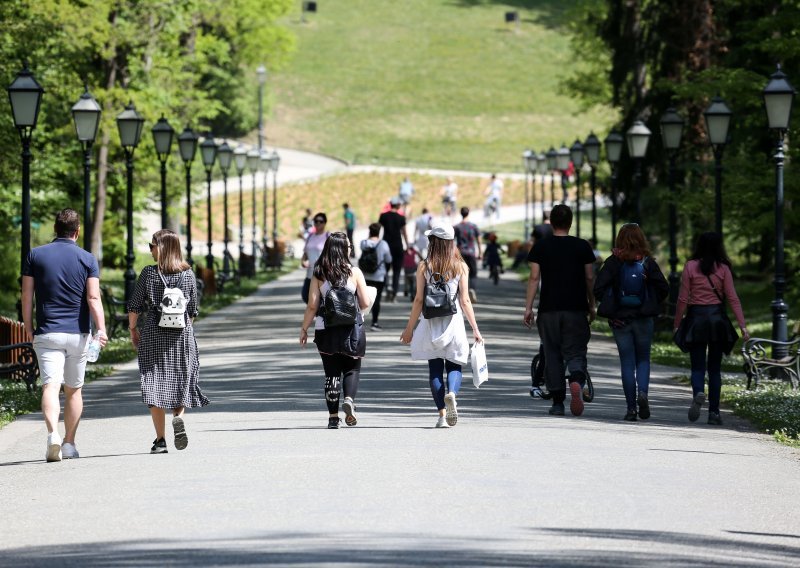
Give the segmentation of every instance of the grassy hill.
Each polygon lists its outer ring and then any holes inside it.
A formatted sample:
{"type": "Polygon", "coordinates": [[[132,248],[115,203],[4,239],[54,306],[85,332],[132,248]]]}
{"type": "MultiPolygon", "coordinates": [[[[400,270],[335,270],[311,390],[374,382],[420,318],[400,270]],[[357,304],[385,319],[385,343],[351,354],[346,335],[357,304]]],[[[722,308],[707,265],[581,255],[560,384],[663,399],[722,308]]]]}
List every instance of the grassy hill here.
{"type": "Polygon", "coordinates": [[[266,118],[265,131],[268,144],[315,150],[362,163],[374,161],[385,164],[431,165],[484,170],[518,168],[520,154],[527,146],[537,150],[586,137],[591,128],[601,134],[612,119],[611,109],[596,109],[582,114],[576,102],[559,93],[558,84],[564,70],[572,65],[565,18],[574,1],[522,0],[331,0],[319,3],[319,13],[307,16],[304,24],[297,14],[285,23],[298,35],[298,49],[289,67],[269,77],[270,115],[266,118]],[[504,12],[518,9],[521,19],[519,26],[504,24],[504,12]]]}

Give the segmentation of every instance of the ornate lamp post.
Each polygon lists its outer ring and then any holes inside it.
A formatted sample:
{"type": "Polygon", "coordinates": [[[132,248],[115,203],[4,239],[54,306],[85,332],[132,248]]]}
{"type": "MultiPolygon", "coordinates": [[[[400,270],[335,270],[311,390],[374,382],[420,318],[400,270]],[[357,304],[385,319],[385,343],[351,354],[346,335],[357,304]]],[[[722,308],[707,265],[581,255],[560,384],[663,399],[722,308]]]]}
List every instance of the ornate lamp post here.
{"type": "MultiPolygon", "coordinates": [[[[32,156],[30,148],[32,133],[37,123],[41,100],[44,90],[35,79],[25,63],[23,68],[17,75],[7,89],[9,96],[15,126],[18,131],[22,146],[22,159],[21,248],[20,271],[24,264],[30,250],[31,207],[30,198],[30,164],[32,156]]],[[[19,312],[21,316],[21,303],[19,312]]]]}
{"type": "Polygon", "coordinates": [[[163,115],[151,129],[158,158],[160,163],[161,185],[161,229],[167,228],[168,222],[168,217],[167,212],[168,206],[166,181],[167,173],[167,161],[169,156],[174,135],[174,130],[163,115]]]}
{"type": "Polygon", "coordinates": [[[715,230],[721,235],[723,234],[722,221],[722,190],[721,186],[722,174],[722,157],[725,146],[728,142],[728,134],[732,113],[721,97],[717,96],[712,99],[711,104],[704,112],[709,141],[712,146],[715,160],[715,230]]]}
{"type": "Polygon", "coordinates": [[[251,194],[252,198],[252,224],[251,228],[252,234],[252,252],[254,271],[256,266],[257,246],[256,238],[257,226],[256,192],[256,175],[260,165],[260,154],[259,150],[252,149],[247,154],[247,164],[252,174],[253,181],[251,194]]]}
{"type": "Polygon", "coordinates": [[[641,199],[642,183],[642,161],[646,154],[651,132],[642,121],[635,121],[631,128],[626,132],[627,143],[629,154],[635,161],[635,190],[637,207],[636,208],[636,221],[641,223],[641,217],[639,204],[641,199]]]}
{"type": "Polygon", "coordinates": [[[187,261],[191,266],[195,266],[191,254],[192,248],[191,237],[192,239],[191,224],[192,206],[191,183],[191,169],[192,163],[195,157],[198,145],[198,137],[196,133],[187,126],[184,130],[178,137],[178,141],[179,151],[185,167],[186,187],[186,200],[187,223],[186,227],[187,243],[186,247],[187,253],[187,261]]]}
{"type": "Polygon", "coordinates": [[[596,220],[597,220],[596,201],[596,168],[599,161],[600,149],[601,143],[595,134],[592,131],[583,144],[587,160],[591,169],[591,177],[590,182],[592,205],[592,239],[595,245],[597,245],[596,220]]]}
{"type": "Polygon", "coordinates": [[[226,276],[230,274],[230,253],[228,249],[229,238],[228,207],[228,197],[227,186],[228,174],[233,158],[233,151],[226,141],[224,141],[217,149],[217,154],[219,165],[223,175],[223,223],[224,227],[223,240],[224,245],[223,252],[223,272],[226,276]]]}
{"type": "Polygon", "coordinates": [[[555,172],[557,168],[557,153],[553,146],[546,152],[546,158],[548,170],[550,173],[551,178],[550,191],[551,202],[550,204],[551,210],[555,203],[555,191],[554,187],[555,179],[553,172],[555,172]]]}
{"type": "Polygon", "coordinates": [[[101,112],[100,106],[88,90],[88,86],[85,86],[85,91],[71,109],[77,137],[82,147],[84,155],[84,202],[83,215],[84,249],[91,252],[92,229],[91,206],[91,163],[92,147],[97,134],[101,112]]]}
{"type": "Polygon", "coordinates": [[[667,150],[669,158],[669,189],[670,193],[669,214],[669,246],[670,250],[669,299],[669,304],[671,308],[676,304],[679,286],[679,279],[677,271],[677,245],[676,241],[677,223],[677,216],[676,207],[677,199],[675,183],[676,171],[676,161],[677,153],[680,147],[685,120],[670,106],[660,120],[663,146],[667,150]]]}
{"type": "MultiPolygon", "coordinates": [[[[271,165],[270,160],[270,153],[266,150],[260,151],[259,166],[259,170],[264,173],[264,190],[262,202],[262,249],[265,255],[268,247],[268,212],[269,190],[269,173],[271,165]]],[[[268,263],[268,258],[264,261],[268,263]]]]}
{"type": "MultiPolygon", "coordinates": [[[[537,168],[541,181],[541,213],[542,223],[544,223],[544,217],[546,212],[545,207],[545,176],[548,170],[548,159],[544,151],[537,155],[537,168]]],[[[551,207],[552,209],[552,202],[551,207]]]]}
{"type": "Polygon", "coordinates": [[[212,223],[211,192],[212,172],[217,152],[217,147],[212,136],[209,132],[206,136],[204,141],[200,144],[201,158],[206,172],[207,190],[207,242],[208,252],[206,256],[206,267],[210,270],[214,270],[214,259],[212,251],[212,223]]]}
{"type": "Polygon", "coordinates": [[[535,178],[538,166],[538,161],[536,153],[531,151],[527,158],[527,162],[526,167],[531,176],[530,197],[530,216],[527,215],[527,207],[526,207],[526,223],[524,239],[527,239],[535,223],[534,219],[535,215],[536,195],[535,178]],[[528,217],[530,219],[530,223],[527,222],[528,217]]]}
{"type": "Polygon", "coordinates": [[[243,208],[243,176],[247,163],[247,152],[244,147],[241,145],[234,150],[234,159],[239,181],[239,257],[241,260],[244,249],[244,234],[243,223],[244,219],[243,208]]]}
{"type": "Polygon", "coordinates": [[[522,154],[522,164],[524,175],[524,238],[527,238],[529,230],[529,195],[530,191],[529,186],[529,173],[532,173],[529,167],[531,156],[535,156],[530,149],[526,149],[522,154]]]}
{"type": "Polygon", "coordinates": [[[267,72],[264,65],[260,65],[257,69],[256,72],[258,79],[258,149],[261,150],[263,146],[263,94],[264,86],[266,82],[267,72]]]}
{"type": "MultiPolygon", "coordinates": [[[[277,222],[278,217],[277,200],[277,176],[280,163],[280,156],[274,149],[270,157],[270,168],[273,172],[273,228],[272,233],[273,241],[273,245],[276,249],[276,254],[277,256],[277,239],[278,235],[277,222]]],[[[276,256],[276,259],[280,258],[276,256]]]]}
{"type": "Polygon", "coordinates": [[[134,290],[136,276],[133,266],[135,258],[133,244],[133,171],[134,167],[133,158],[134,152],[140,141],[144,119],[136,110],[132,102],[116,118],[120,138],[126,159],[127,187],[127,237],[126,270],[124,274],[125,284],[125,298],[126,304],[130,299],[134,290]]]}
{"type": "MultiPolygon", "coordinates": [[[[778,131],[778,142],[775,155],[776,178],[775,223],[775,275],[774,279],[775,297],[771,305],[773,314],[772,339],[784,342],[788,340],[787,322],[789,309],[783,297],[786,285],[784,259],[784,229],[783,225],[784,191],[784,157],[783,141],[790,124],[791,113],[795,91],[778,64],[776,72],[771,75],[769,82],[762,92],[767,113],[769,128],[778,131]]],[[[789,353],[786,347],[774,347],[773,358],[783,358],[789,353]]]]}
{"type": "Polygon", "coordinates": [[[618,188],[617,184],[618,178],[618,166],[621,156],[624,139],[618,131],[612,130],[607,136],[604,141],[606,149],[606,156],[611,168],[611,242],[613,247],[616,239],[617,211],[617,196],[618,188]]]}
{"type": "Polygon", "coordinates": [[[576,182],[576,235],[580,238],[581,233],[580,208],[581,190],[580,171],[583,165],[584,153],[584,148],[580,141],[577,138],[569,150],[571,159],[575,168],[576,182]]]}
{"type": "Polygon", "coordinates": [[[567,187],[568,181],[566,173],[569,167],[570,155],[569,150],[563,142],[562,146],[557,150],[556,159],[557,168],[561,174],[562,196],[562,203],[567,203],[567,187]]]}

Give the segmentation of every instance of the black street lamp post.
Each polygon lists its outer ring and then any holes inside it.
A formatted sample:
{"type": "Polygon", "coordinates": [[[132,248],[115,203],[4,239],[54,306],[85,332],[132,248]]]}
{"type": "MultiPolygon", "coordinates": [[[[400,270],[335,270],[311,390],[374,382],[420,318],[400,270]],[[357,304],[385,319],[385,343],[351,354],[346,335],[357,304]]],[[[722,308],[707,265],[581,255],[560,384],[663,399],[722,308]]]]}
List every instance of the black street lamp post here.
{"type": "Polygon", "coordinates": [[[264,65],[260,65],[257,69],[256,72],[258,79],[258,149],[261,150],[263,146],[263,96],[264,86],[266,82],[267,72],[264,65]]]}
{"type": "Polygon", "coordinates": [[[244,147],[241,145],[234,150],[234,160],[239,180],[239,259],[241,260],[244,250],[244,233],[243,224],[244,220],[243,207],[243,176],[247,163],[247,152],[244,147]]]}
{"type": "Polygon", "coordinates": [[[592,222],[592,241],[597,247],[597,237],[596,226],[597,220],[596,197],[596,168],[599,161],[600,149],[601,143],[595,134],[592,131],[583,144],[587,160],[590,166],[591,170],[590,186],[591,190],[592,210],[591,216],[592,222]]]}
{"type": "Polygon", "coordinates": [[[630,156],[635,162],[635,176],[634,180],[635,184],[636,208],[636,222],[641,224],[641,213],[640,209],[642,186],[642,162],[646,154],[651,132],[642,121],[637,120],[626,133],[628,150],[630,156]]]}
{"type": "Polygon", "coordinates": [[[212,250],[212,223],[211,192],[212,172],[217,152],[217,147],[212,136],[209,132],[206,136],[204,141],[200,144],[201,158],[206,172],[207,190],[207,242],[208,252],[206,256],[206,268],[213,271],[214,267],[214,258],[212,250]]]}
{"type": "MultiPolygon", "coordinates": [[[[769,83],[762,92],[768,117],[769,128],[778,131],[778,142],[775,155],[776,190],[775,209],[775,275],[774,279],[775,297],[771,305],[773,314],[772,335],[773,340],[784,342],[788,341],[788,328],[787,324],[789,308],[783,297],[786,285],[784,259],[784,222],[783,218],[784,198],[784,150],[783,145],[784,137],[790,125],[791,112],[795,91],[778,64],[776,72],[771,75],[769,83]]],[[[778,359],[788,356],[788,348],[784,346],[774,346],[772,357],[778,359]]]]}
{"type": "Polygon", "coordinates": [[[247,164],[252,174],[252,180],[253,180],[251,193],[252,201],[252,223],[251,227],[252,241],[252,252],[254,271],[256,266],[257,246],[256,236],[257,228],[256,186],[256,175],[260,166],[260,154],[259,150],[254,149],[247,152],[247,164]]]}
{"type": "Polygon", "coordinates": [[[161,229],[167,228],[168,222],[168,210],[167,187],[166,181],[167,175],[167,161],[169,156],[174,135],[174,130],[163,115],[151,129],[154,141],[156,152],[160,163],[161,185],[161,229]]]}
{"type": "Polygon", "coordinates": [[[278,171],[280,163],[280,156],[274,149],[270,157],[270,168],[273,172],[273,228],[272,232],[273,242],[273,247],[275,247],[276,253],[276,259],[280,259],[277,256],[277,248],[278,228],[277,221],[278,217],[277,200],[277,188],[278,190],[277,179],[278,171]]]}
{"type": "Polygon", "coordinates": [[[126,270],[124,274],[125,286],[125,297],[126,305],[132,296],[134,290],[136,275],[133,267],[135,258],[133,240],[133,172],[134,168],[133,157],[136,148],[140,141],[144,119],[136,110],[132,102],[116,118],[120,138],[126,159],[127,189],[127,235],[126,270]]]}
{"type": "Polygon", "coordinates": [[[223,175],[223,267],[222,271],[226,276],[230,274],[231,269],[230,262],[230,253],[228,249],[229,239],[228,206],[228,197],[227,186],[228,174],[233,158],[233,149],[228,145],[227,141],[224,141],[217,149],[217,154],[219,165],[223,175]]]}
{"type": "Polygon", "coordinates": [[[732,113],[721,97],[716,96],[704,113],[709,141],[712,146],[715,160],[715,229],[718,234],[723,235],[722,220],[722,157],[725,146],[728,142],[728,134],[732,113]]]}
{"type": "Polygon", "coordinates": [[[562,145],[557,151],[556,158],[556,166],[560,173],[562,190],[562,203],[567,203],[567,185],[568,187],[567,171],[569,167],[570,155],[570,151],[563,142],[562,145]]]}
{"type": "Polygon", "coordinates": [[[581,233],[580,205],[582,186],[581,188],[580,171],[583,165],[584,153],[584,148],[580,141],[576,139],[572,146],[570,148],[570,157],[574,165],[576,178],[576,199],[575,203],[576,207],[576,234],[580,239],[581,233]]]}
{"type": "Polygon", "coordinates": [[[616,230],[617,220],[617,198],[618,188],[617,184],[618,178],[618,167],[624,142],[623,136],[617,130],[612,130],[607,136],[604,141],[606,149],[606,156],[611,168],[611,241],[613,249],[616,238],[617,228],[616,230]]]}
{"type": "MultiPolygon", "coordinates": [[[[41,100],[44,90],[35,79],[25,63],[23,68],[17,75],[7,89],[9,96],[15,126],[18,131],[22,146],[22,181],[21,222],[21,249],[20,272],[30,251],[31,237],[30,165],[32,156],[30,148],[32,133],[37,123],[41,100]]],[[[21,302],[18,309],[21,321],[21,302]]]]}
{"type": "MultiPolygon", "coordinates": [[[[540,177],[541,185],[541,217],[543,225],[546,211],[545,208],[545,190],[546,192],[545,183],[545,176],[548,170],[548,160],[545,152],[540,152],[537,157],[537,169],[540,177]]],[[[528,238],[529,235],[525,237],[528,238]]]]}
{"type": "Polygon", "coordinates": [[[100,106],[89,92],[87,85],[83,94],[71,109],[77,137],[81,144],[84,155],[84,196],[83,221],[84,243],[84,249],[91,252],[92,230],[91,205],[91,163],[92,147],[97,134],[101,112],[100,106]]]}
{"type": "Polygon", "coordinates": [[[531,156],[535,156],[528,148],[521,154],[524,177],[524,238],[527,238],[529,227],[529,201],[531,200],[530,196],[529,173],[532,179],[532,173],[529,166],[531,158],[531,156]]]}
{"type": "Polygon", "coordinates": [[[679,277],[677,271],[677,214],[676,207],[677,203],[676,186],[676,160],[681,141],[685,120],[670,106],[660,120],[663,147],[668,152],[669,160],[669,189],[670,193],[669,210],[669,242],[670,256],[669,261],[670,265],[669,282],[669,306],[674,309],[677,299],[679,287],[679,277]]]}
{"type": "MultiPolygon", "coordinates": [[[[271,165],[269,152],[266,150],[260,151],[259,165],[259,169],[264,175],[264,191],[262,201],[262,249],[264,255],[267,255],[268,241],[268,212],[269,190],[269,173],[271,165]]],[[[268,262],[268,258],[263,260],[264,264],[268,262]]]]}
{"type": "Polygon", "coordinates": [[[554,147],[552,146],[546,153],[546,158],[548,170],[550,173],[551,178],[550,189],[550,194],[551,200],[550,204],[551,210],[555,203],[555,177],[553,173],[557,168],[557,153],[554,147]]]}
{"type": "Polygon", "coordinates": [[[187,243],[186,247],[187,253],[187,261],[190,266],[194,267],[194,261],[191,254],[192,250],[192,226],[191,222],[192,212],[191,169],[192,163],[195,157],[198,145],[198,136],[188,125],[178,137],[178,141],[179,151],[185,167],[186,189],[186,212],[187,216],[186,233],[187,243]]]}

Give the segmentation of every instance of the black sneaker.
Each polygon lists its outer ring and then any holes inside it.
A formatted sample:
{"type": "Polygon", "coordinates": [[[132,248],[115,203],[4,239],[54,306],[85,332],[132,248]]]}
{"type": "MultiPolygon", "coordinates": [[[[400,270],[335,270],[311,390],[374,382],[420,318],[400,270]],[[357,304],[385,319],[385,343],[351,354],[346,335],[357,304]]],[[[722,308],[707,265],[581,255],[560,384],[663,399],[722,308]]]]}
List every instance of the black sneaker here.
{"type": "Polygon", "coordinates": [[[719,425],[721,426],[723,424],[721,418],[720,414],[717,412],[709,411],[707,424],[712,425],[719,425]]]}
{"type": "Polygon", "coordinates": [[[637,421],[637,411],[634,409],[628,409],[624,417],[623,416],[623,420],[634,422],[632,421],[637,421]]]}
{"type": "Polygon", "coordinates": [[[638,406],[638,414],[639,418],[644,419],[648,419],[651,415],[648,399],[647,393],[641,391],[638,396],[637,402],[638,406]]]}
{"type": "Polygon", "coordinates": [[[371,330],[374,331],[380,331],[383,329],[381,325],[377,323],[373,323],[371,326],[371,330]]]}
{"type": "Polygon", "coordinates": [[[151,449],[151,454],[155,454],[168,453],[167,445],[164,437],[154,440],[153,445],[151,449]]]}
{"type": "Polygon", "coordinates": [[[549,415],[560,416],[565,416],[565,407],[563,403],[553,403],[549,411],[549,415]]]}
{"type": "Polygon", "coordinates": [[[705,395],[702,391],[694,396],[693,400],[688,412],[688,417],[689,421],[694,422],[698,420],[700,413],[701,408],[705,401],[705,395]]]}
{"type": "Polygon", "coordinates": [[[174,443],[177,450],[184,450],[188,445],[188,436],[187,436],[183,419],[179,416],[175,416],[172,421],[174,432],[174,443]]]}
{"type": "Polygon", "coordinates": [[[337,417],[329,417],[328,425],[327,428],[330,429],[338,429],[340,424],[340,419],[337,415],[337,417]]]}

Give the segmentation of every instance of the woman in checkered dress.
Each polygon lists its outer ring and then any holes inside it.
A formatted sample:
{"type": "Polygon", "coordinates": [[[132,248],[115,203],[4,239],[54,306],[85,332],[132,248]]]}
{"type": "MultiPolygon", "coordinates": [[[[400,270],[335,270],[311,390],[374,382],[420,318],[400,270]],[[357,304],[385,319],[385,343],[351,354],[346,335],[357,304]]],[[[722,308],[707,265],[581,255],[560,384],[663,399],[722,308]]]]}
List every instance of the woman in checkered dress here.
{"type": "Polygon", "coordinates": [[[191,323],[198,313],[195,277],[189,266],[182,258],[180,243],[176,234],[168,229],[155,232],[149,248],[157,265],[144,267],[140,275],[133,294],[127,306],[132,343],[137,350],[143,402],[148,405],[156,432],[156,437],[150,453],[166,453],[165,430],[166,409],[172,409],[175,447],[179,450],[186,449],[188,441],[183,418],[185,408],[203,406],[210,403],[198,386],[199,369],[198,350],[191,323]],[[179,287],[187,301],[185,313],[185,328],[167,328],[159,326],[161,301],[165,288],[164,281],[170,287],[179,287]],[[145,314],[145,320],[140,330],[137,325],[140,314],[145,314]]]}

